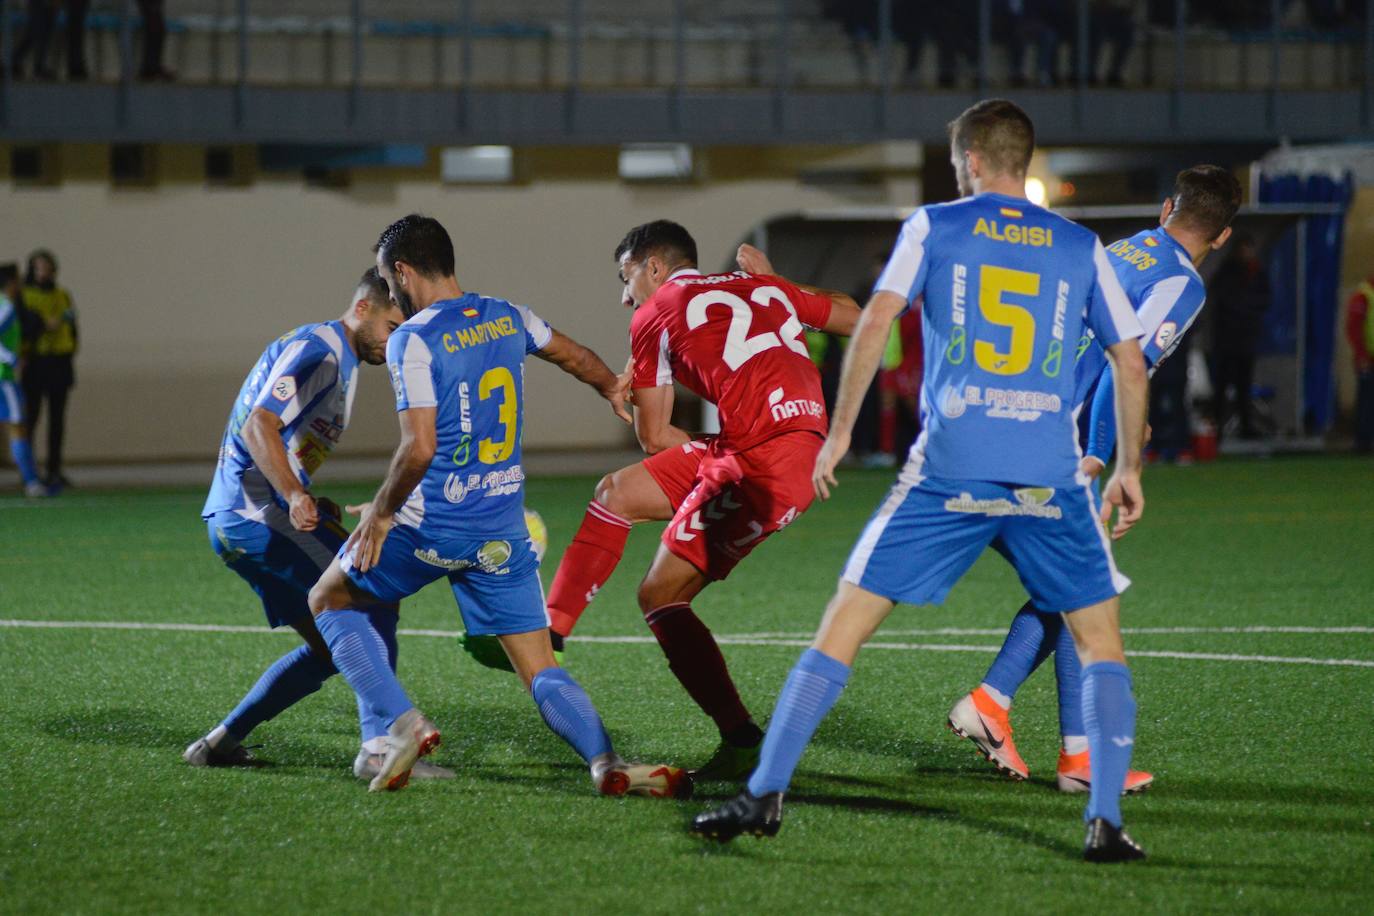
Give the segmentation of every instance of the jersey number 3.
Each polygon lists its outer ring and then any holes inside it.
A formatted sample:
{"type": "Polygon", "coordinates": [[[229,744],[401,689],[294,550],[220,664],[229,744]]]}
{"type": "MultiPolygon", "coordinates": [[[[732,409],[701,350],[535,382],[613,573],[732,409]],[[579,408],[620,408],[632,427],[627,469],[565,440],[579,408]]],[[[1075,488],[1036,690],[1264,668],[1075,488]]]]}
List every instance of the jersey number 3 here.
{"type": "Polygon", "coordinates": [[[751,304],[735,294],[722,290],[713,290],[699,294],[689,301],[686,313],[688,330],[695,330],[706,323],[710,306],[725,306],[731,310],[731,318],[721,359],[733,371],[737,370],[746,362],[759,353],[785,344],[791,350],[809,358],[809,351],[801,338],[803,327],[791,302],[778,287],[764,286],[754,289],[750,298],[754,306],[763,309],[774,303],[781,304],[790,315],[777,332],[765,331],[749,337],[754,315],[751,304]]]}

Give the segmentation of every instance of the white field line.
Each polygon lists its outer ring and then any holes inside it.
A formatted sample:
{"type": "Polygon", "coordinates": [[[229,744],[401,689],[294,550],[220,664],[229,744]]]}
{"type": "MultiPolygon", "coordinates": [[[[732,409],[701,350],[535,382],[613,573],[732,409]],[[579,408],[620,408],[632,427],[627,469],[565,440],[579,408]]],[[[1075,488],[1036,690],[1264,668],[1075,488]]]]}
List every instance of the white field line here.
{"type": "MultiPolygon", "coordinates": [[[[229,625],[119,621],[65,621],[0,619],[0,628],[61,629],[91,629],[231,633],[292,633],[288,628],[274,631],[262,627],[229,625]]],[[[1131,656],[1188,660],[1359,667],[1374,668],[1374,660],[1350,659],[1332,659],[1244,654],[1134,650],[1126,653],[1131,656]]],[[[865,647],[878,650],[993,653],[999,647],[988,645],[931,644],[891,642],[869,642],[865,647]]],[[[811,644],[811,638],[783,638],[766,634],[742,634],[718,636],[716,642],[725,645],[804,648],[811,644]]],[[[640,645],[657,644],[653,636],[626,636],[576,637],[571,641],[582,644],[617,644],[640,645]]],[[[399,635],[450,638],[458,637],[459,631],[424,629],[399,629],[399,635]]],[[[1329,628],[1334,631],[1347,632],[1353,628],[1329,628]]]]}
{"type": "MultiPolygon", "coordinates": [[[[1123,627],[1122,634],[1158,635],[1181,634],[1323,634],[1334,635],[1357,634],[1374,634],[1374,626],[1352,626],[1330,627],[1302,626],[1274,626],[1257,625],[1251,626],[1216,627],[1123,627]]],[[[940,628],[918,629],[884,629],[880,632],[885,636],[919,636],[942,635],[978,636],[1005,636],[1007,628],[940,628]]],[[[773,638],[782,639],[803,638],[813,635],[813,632],[790,631],[748,634],[755,638],[773,638]]]]}

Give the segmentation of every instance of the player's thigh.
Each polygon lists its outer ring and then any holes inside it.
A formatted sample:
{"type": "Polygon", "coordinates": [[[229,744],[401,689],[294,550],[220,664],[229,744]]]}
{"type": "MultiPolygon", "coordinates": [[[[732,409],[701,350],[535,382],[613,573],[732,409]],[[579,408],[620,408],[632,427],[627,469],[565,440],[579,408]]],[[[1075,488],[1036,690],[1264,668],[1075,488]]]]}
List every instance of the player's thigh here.
{"type": "Polygon", "coordinates": [[[829,604],[812,647],[847,665],[852,665],[860,647],[869,640],[894,607],[894,601],[842,580],[829,604]]]}
{"type": "Polygon", "coordinates": [[[470,542],[463,553],[464,567],[449,573],[450,585],[468,634],[501,636],[543,630],[548,626],[543,590],[538,574],[538,560],[526,539],[492,539],[470,542]]]}
{"type": "MultiPolygon", "coordinates": [[[[671,518],[676,504],[671,502],[664,487],[648,468],[649,462],[660,456],[656,456],[607,474],[598,484],[595,495],[596,502],[614,514],[635,523],[652,520],[666,520],[671,518]]],[[[690,490],[690,480],[686,486],[690,490]]],[[[695,468],[690,472],[695,475],[695,468]]]]}
{"type": "Polygon", "coordinates": [[[307,597],[321,570],[306,555],[296,550],[267,525],[260,522],[246,520],[231,512],[220,512],[206,522],[211,547],[225,564],[245,581],[260,599],[267,622],[273,628],[290,625],[310,616],[307,597]],[[299,570],[308,570],[308,574],[299,574],[299,570]]]}
{"type": "Polygon", "coordinates": [[[1098,518],[1094,496],[1089,485],[1081,485],[1065,488],[1021,488],[1009,490],[1009,502],[1016,514],[1007,516],[1002,532],[999,548],[1013,566],[1036,607],[1043,612],[1059,613],[1073,611],[1113,599],[1127,588],[1131,581],[1119,572],[1113,558],[1110,541],[1098,518]]]}
{"type": "Polygon", "coordinates": [[[1001,519],[977,509],[1000,487],[975,481],[954,481],[922,477],[909,464],[870,519],[852,549],[841,576],[842,580],[895,602],[915,604],[940,603],[998,533],[1001,519]]]}
{"type": "MultiPolygon", "coordinates": [[[[711,580],[697,563],[682,557],[670,550],[666,543],[660,543],[657,553],[638,589],[637,596],[640,607],[652,624],[652,612],[667,605],[692,601],[711,580]]],[[[708,565],[705,557],[693,554],[694,558],[703,565],[708,565]]]]}
{"type": "Polygon", "coordinates": [[[696,485],[703,460],[707,455],[714,437],[709,437],[702,439],[692,440],[674,448],[666,449],[647,458],[635,466],[649,476],[663,495],[668,511],[661,518],[671,518],[673,513],[686,499],[696,485]]]}
{"type": "MultiPolygon", "coordinates": [[[[431,540],[423,531],[407,525],[397,525],[388,532],[376,563],[364,573],[354,565],[350,548],[344,547],[338,551],[336,567],[346,580],[352,600],[361,606],[372,607],[393,604],[417,592],[427,584],[445,576],[465,562],[447,543],[431,540]]],[[[528,540],[522,539],[521,544],[532,553],[528,540]]]]}
{"type": "Polygon", "coordinates": [[[713,580],[725,579],[735,566],[772,534],[786,527],[810,506],[815,497],[809,474],[823,440],[812,433],[795,433],[774,438],[742,453],[724,453],[713,448],[701,465],[697,485],[683,502],[662,536],[663,546],[713,580]]]}

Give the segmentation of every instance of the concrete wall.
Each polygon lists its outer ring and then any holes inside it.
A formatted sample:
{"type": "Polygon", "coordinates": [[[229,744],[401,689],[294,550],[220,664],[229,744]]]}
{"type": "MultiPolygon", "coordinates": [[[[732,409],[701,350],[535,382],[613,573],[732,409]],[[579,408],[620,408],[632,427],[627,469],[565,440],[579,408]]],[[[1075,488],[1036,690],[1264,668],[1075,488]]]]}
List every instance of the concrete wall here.
{"type": "MultiPolygon", "coordinates": [[[[596,349],[614,367],[624,366],[629,315],[621,306],[611,251],[628,227],[654,218],[669,217],[688,225],[700,243],[703,265],[718,267],[753,224],[780,211],[860,203],[910,205],[915,200],[915,178],[856,187],[807,185],[792,177],[799,163],[825,162],[826,151],[735,151],[708,162],[709,179],[690,185],[630,186],[614,178],[615,149],[527,151],[522,160],[529,182],[517,186],[456,187],[439,184],[431,168],[402,173],[357,172],[346,189],[311,188],[297,177],[260,176],[243,188],[206,187],[200,149],[162,147],[158,152],[158,182],[146,189],[112,188],[105,172],[106,148],[72,146],[60,150],[62,181],[55,187],[25,188],[0,183],[0,257],[19,259],[39,244],[54,249],[61,262],[61,282],[73,292],[80,312],[82,343],[69,418],[71,460],[133,460],[199,456],[211,461],[236,388],[266,343],[290,327],[341,315],[357,277],[371,262],[370,246],[387,222],[412,210],[434,215],[445,223],[456,244],[459,278],[464,287],[529,304],[554,325],[596,349]]],[[[528,375],[527,446],[544,447],[621,446],[628,435],[599,397],[534,359],[528,375]]],[[[383,453],[394,445],[396,426],[384,369],[363,367],[353,423],[339,454],[383,453]]]]}

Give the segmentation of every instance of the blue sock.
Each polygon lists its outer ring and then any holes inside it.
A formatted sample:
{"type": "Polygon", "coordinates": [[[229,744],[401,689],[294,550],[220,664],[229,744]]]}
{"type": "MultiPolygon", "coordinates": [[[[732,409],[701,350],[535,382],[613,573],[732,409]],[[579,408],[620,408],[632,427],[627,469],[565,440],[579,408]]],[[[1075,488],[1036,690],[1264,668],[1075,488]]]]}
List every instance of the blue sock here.
{"type": "MultiPolygon", "coordinates": [[[[366,612],[374,629],[382,639],[387,649],[389,666],[394,673],[397,669],[398,649],[396,634],[398,623],[398,614],[390,610],[366,612]]],[[[369,741],[386,734],[387,729],[381,718],[374,713],[362,696],[358,694],[357,698],[362,742],[365,744],[369,741]]]]}
{"type": "Polygon", "coordinates": [[[25,485],[38,481],[39,477],[35,462],[33,457],[31,445],[27,439],[18,439],[11,436],[10,441],[10,449],[12,457],[25,485]]]}
{"type": "Polygon", "coordinates": [[[1081,736],[1087,734],[1084,730],[1081,675],[1082,667],[1070,628],[1059,618],[1059,638],[1054,642],[1055,660],[1055,671],[1058,697],[1060,736],[1081,736]]]}
{"type": "Polygon", "coordinates": [[[353,689],[364,701],[369,709],[388,727],[402,714],[414,706],[391,669],[386,644],[366,614],[355,609],[326,610],[315,617],[316,625],[329,647],[335,664],[353,689]]]}
{"type": "Polygon", "coordinates": [[[1102,817],[1115,826],[1121,826],[1120,797],[1129,767],[1134,741],[1136,706],[1132,693],[1132,680],[1129,670],[1124,664],[1115,662],[1098,662],[1083,668],[1082,691],[1083,718],[1089,743],[1091,766],[1091,792],[1084,820],[1102,817]]]}
{"type": "Polygon", "coordinates": [[[850,667],[815,649],[808,649],[800,658],[790,673],[779,697],[763,742],[759,764],[748,782],[748,790],[757,797],[787,789],[796,766],[820,722],[838,699],[849,677],[850,667]]]}
{"type": "Polygon", "coordinates": [[[1007,636],[998,654],[982,681],[1008,697],[1013,697],[1023,683],[1045,659],[1054,648],[1056,632],[1052,632],[1056,626],[1062,627],[1062,620],[1056,615],[1045,615],[1036,611],[1028,601],[1014,617],[1007,636]]]}
{"type": "Polygon", "coordinates": [[[330,659],[321,659],[307,646],[301,646],[280,658],[269,667],[231,713],[223,720],[222,725],[231,736],[241,741],[258,725],[273,718],[300,700],[319,690],[326,679],[337,672],[330,659]]]}
{"type": "Polygon", "coordinates": [[[538,709],[548,727],[570,744],[583,759],[588,762],[601,755],[612,751],[611,741],[593,704],[581,686],[564,669],[554,667],[538,672],[531,684],[531,693],[538,709]]]}

